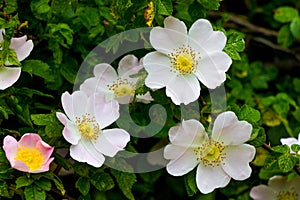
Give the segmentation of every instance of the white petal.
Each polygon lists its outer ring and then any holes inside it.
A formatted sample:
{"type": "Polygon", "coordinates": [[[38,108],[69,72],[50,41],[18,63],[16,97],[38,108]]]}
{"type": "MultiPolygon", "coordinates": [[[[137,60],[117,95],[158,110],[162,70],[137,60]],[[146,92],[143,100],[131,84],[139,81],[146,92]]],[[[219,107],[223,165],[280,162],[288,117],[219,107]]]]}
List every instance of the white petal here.
{"type": "Polygon", "coordinates": [[[249,140],[252,130],[252,125],[245,121],[239,121],[234,112],[229,111],[221,113],[214,122],[214,124],[212,132],[212,137],[215,141],[224,142],[224,145],[238,145],[243,143],[249,140]]]}
{"type": "Polygon", "coordinates": [[[66,116],[66,115],[60,112],[56,112],[56,116],[60,122],[64,125],[66,125],[69,120],[66,116]]]}
{"type": "Polygon", "coordinates": [[[80,91],[82,91],[86,93],[89,96],[93,95],[95,93],[104,93],[107,98],[108,99],[112,99],[108,97],[114,96],[113,92],[109,90],[110,89],[106,86],[112,84],[112,83],[107,84],[107,83],[98,81],[100,80],[99,77],[92,77],[87,79],[80,85],[80,91]]]}
{"type": "Polygon", "coordinates": [[[190,148],[194,148],[197,147],[193,145],[195,145],[200,146],[206,139],[207,141],[208,137],[203,126],[199,121],[192,119],[189,120],[183,120],[181,124],[177,126],[170,128],[169,133],[169,139],[173,145],[181,146],[183,147],[190,148]]]}
{"type": "Polygon", "coordinates": [[[153,47],[160,52],[167,54],[171,52],[175,49],[182,46],[182,45],[186,44],[187,40],[187,32],[185,24],[181,21],[173,17],[167,17],[164,22],[165,26],[165,28],[157,27],[153,28],[150,33],[150,42],[153,47]]]}
{"type": "Polygon", "coordinates": [[[104,154],[104,155],[112,157],[116,155],[118,151],[124,150],[124,149],[126,145],[129,141],[130,140],[130,136],[125,130],[121,129],[110,129],[108,130],[104,130],[103,133],[99,134],[98,139],[94,142],[93,140],[93,144],[97,150],[98,151],[104,154]]]}
{"type": "Polygon", "coordinates": [[[198,65],[196,73],[196,75],[201,82],[207,87],[210,89],[214,89],[222,84],[226,79],[226,75],[225,73],[229,68],[232,62],[231,58],[225,53],[223,52],[214,52],[214,53],[201,57],[198,61],[198,65]]]}
{"type": "Polygon", "coordinates": [[[285,144],[289,146],[290,148],[292,145],[293,144],[299,144],[299,141],[295,138],[281,138],[280,141],[282,144],[283,146],[285,144]]]}
{"type": "Polygon", "coordinates": [[[287,177],[285,176],[276,175],[276,176],[271,177],[268,182],[269,187],[275,190],[276,191],[280,191],[289,190],[291,186],[292,182],[293,181],[287,181],[287,177]]]}
{"type": "Polygon", "coordinates": [[[21,68],[19,67],[1,67],[0,70],[0,90],[3,90],[11,86],[19,79],[21,72],[21,68]]]}
{"type": "Polygon", "coordinates": [[[277,198],[277,196],[276,192],[269,187],[268,187],[265,185],[258,185],[260,186],[256,186],[251,189],[250,193],[250,197],[254,199],[255,200],[273,200],[277,198]]]}
{"type": "Polygon", "coordinates": [[[244,180],[250,177],[252,170],[250,166],[249,167],[249,162],[253,160],[256,151],[254,147],[250,145],[246,144],[242,144],[244,145],[233,146],[229,146],[223,151],[226,153],[226,157],[224,161],[224,165],[221,165],[225,172],[234,179],[237,180],[244,180]]]}
{"type": "Polygon", "coordinates": [[[167,159],[173,159],[167,164],[166,168],[169,174],[173,175],[174,176],[181,176],[193,170],[198,163],[197,158],[195,154],[192,149],[188,149],[183,147],[172,145],[167,145],[164,150],[164,157],[167,159]]]}
{"type": "Polygon", "coordinates": [[[122,77],[127,77],[133,74],[136,74],[142,67],[142,66],[139,62],[137,58],[133,55],[127,55],[121,59],[119,63],[118,70],[118,75],[122,77]]]}
{"type": "Polygon", "coordinates": [[[136,95],[136,100],[137,102],[141,102],[147,104],[154,100],[151,95],[149,91],[143,95],[136,95]]]}
{"type": "Polygon", "coordinates": [[[5,29],[0,29],[0,41],[1,43],[3,39],[3,35],[5,34],[5,29]]]}
{"type": "Polygon", "coordinates": [[[198,99],[200,95],[200,84],[197,78],[193,75],[187,75],[183,76],[179,75],[174,78],[169,80],[168,84],[166,87],[166,95],[170,97],[172,100],[174,104],[179,105],[182,103],[186,105],[198,99]]]}
{"type": "Polygon", "coordinates": [[[65,140],[74,145],[78,144],[79,140],[81,139],[81,135],[76,124],[70,121],[69,120],[64,128],[62,133],[64,138],[65,138],[65,140]]]}
{"type": "MultiPolygon", "coordinates": [[[[220,31],[213,31],[213,29],[209,21],[205,19],[200,19],[193,23],[193,24],[189,30],[190,44],[196,43],[197,46],[198,44],[200,48],[195,48],[198,50],[206,51],[206,53],[211,52],[218,51],[222,51],[226,44],[226,37],[224,33],[220,31]]],[[[192,47],[197,47],[193,45],[192,45],[192,47]]]]}
{"type": "Polygon", "coordinates": [[[95,116],[96,120],[100,126],[100,129],[102,129],[108,126],[114,122],[119,118],[119,105],[117,101],[116,100],[112,100],[108,102],[103,102],[101,99],[103,95],[101,94],[96,94],[93,96],[89,98],[91,98],[90,105],[95,105],[89,109],[94,109],[93,111],[91,110],[90,113],[94,113],[93,115],[95,116]],[[98,99],[100,100],[101,101],[98,101],[98,99]]]}
{"type": "Polygon", "coordinates": [[[87,96],[84,92],[80,91],[75,91],[71,96],[68,92],[64,92],[62,95],[61,99],[63,108],[68,117],[71,121],[75,122],[75,117],[80,117],[84,114],[86,113],[86,105],[88,101],[88,97],[87,96]]]}
{"type": "Polygon", "coordinates": [[[146,77],[145,82],[146,86],[152,89],[159,89],[165,87],[172,78],[173,80],[176,76],[176,73],[171,72],[170,69],[171,64],[170,63],[169,57],[166,56],[158,52],[152,52],[147,54],[144,58],[144,67],[147,72],[148,72],[148,76],[146,77]]]}
{"type": "Polygon", "coordinates": [[[91,142],[87,141],[88,140],[82,141],[82,140],[76,145],[71,145],[70,150],[70,155],[73,159],[78,161],[81,162],[85,162],[95,167],[101,167],[103,164],[105,160],[105,157],[99,152],[95,149],[91,142]]]}
{"type": "Polygon", "coordinates": [[[16,53],[18,60],[21,61],[28,57],[34,46],[32,40],[25,41],[27,40],[27,36],[22,36],[24,37],[17,38],[13,38],[11,39],[10,48],[14,50],[16,53]]]}
{"type": "Polygon", "coordinates": [[[98,80],[105,83],[111,83],[117,79],[118,77],[114,68],[110,65],[106,63],[102,63],[95,66],[93,72],[95,77],[101,78],[98,80]]]}
{"type": "Polygon", "coordinates": [[[207,194],[208,193],[212,192],[214,189],[224,187],[229,184],[231,177],[226,174],[220,166],[212,167],[206,166],[208,167],[202,166],[204,165],[199,164],[197,169],[196,176],[196,182],[197,186],[201,193],[207,194]]]}

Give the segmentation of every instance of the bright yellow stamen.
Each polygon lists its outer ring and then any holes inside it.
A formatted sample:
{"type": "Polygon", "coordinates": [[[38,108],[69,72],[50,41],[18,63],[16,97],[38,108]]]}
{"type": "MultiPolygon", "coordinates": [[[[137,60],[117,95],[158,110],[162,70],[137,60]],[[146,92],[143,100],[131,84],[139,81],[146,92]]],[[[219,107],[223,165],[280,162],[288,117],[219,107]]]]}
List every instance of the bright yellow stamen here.
{"type": "Polygon", "coordinates": [[[79,129],[80,134],[84,137],[90,140],[95,140],[98,138],[98,134],[99,134],[102,132],[98,124],[95,119],[88,114],[86,114],[79,118],[77,116],[76,121],[75,121],[79,129]]]}
{"type": "Polygon", "coordinates": [[[276,200],[298,200],[298,194],[294,191],[296,190],[292,189],[289,191],[282,191],[277,194],[277,196],[276,200]]]}
{"type": "Polygon", "coordinates": [[[169,54],[168,54],[170,59],[172,71],[174,71],[182,75],[195,73],[195,72],[197,68],[199,56],[197,56],[197,54],[191,47],[187,46],[187,47],[183,45],[183,46],[179,48],[174,50],[175,51],[169,54]]]}
{"type": "Polygon", "coordinates": [[[29,168],[31,172],[32,171],[33,171],[41,168],[45,160],[41,152],[38,147],[30,148],[23,146],[18,148],[17,156],[13,159],[16,160],[24,162],[29,168]]]}
{"type": "Polygon", "coordinates": [[[200,146],[194,149],[194,153],[196,154],[197,158],[198,161],[202,161],[203,165],[206,166],[218,166],[223,163],[223,161],[226,157],[226,153],[222,151],[227,147],[222,145],[224,144],[214,141],[210,139],[207,142],[200,146]]]}
{"type": "Polygon", "coordinates": [[[152,26],[152,24],[155,14],[155,10],[154,3],[151,1],[150,1],[147,7],[144,11],[144,17],[147,25],[150,27],[152,26]]]}
{"type": "Polygon", "coordinates": [[[134,96],[135,92],[135,84],[131,82],[130,82],[126,79],[119,79],[111,85],[108,85],[108,88],[112,91],[114,92],[115,97],[133,96],[134,96]]]}

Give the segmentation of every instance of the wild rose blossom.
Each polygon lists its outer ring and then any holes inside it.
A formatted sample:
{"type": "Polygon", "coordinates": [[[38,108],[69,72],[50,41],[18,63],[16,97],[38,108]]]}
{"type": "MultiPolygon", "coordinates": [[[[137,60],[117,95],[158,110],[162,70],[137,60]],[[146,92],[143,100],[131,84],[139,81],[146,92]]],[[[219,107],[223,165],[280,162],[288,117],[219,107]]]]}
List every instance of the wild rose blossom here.
{"type": "Polygon", "coordinates": [[[281,176],[275,176],[271,178],[270,178],[268,182],[268,186],[264,185],[261,185],[253,187],[250,192],[250,197],[254,199],[255,200],[276,200],[274,199],[283,200],[298,200],[300,197],[300,186],[299,188],[300,182],[300,177],[298,176],[289,181],[288,182],[287,177],[281,176]]]}
{"type": "Polygon", "coordinates": [[[172,175],[177,176],[181,176],[188,173],[197,166],[196,179],[197,186],[202,193],[211,193],[215,188],[224,187],[229,183],[231,178],[238,180],[242,180],[246,179],[250,176],[252,169],[250,168],[249,163],[254,157],[255,153],[255,148],[252,146],[244,143],[249,140],[252,130],[252,125],[245,121],[239,121],[233,112],[228,111],[221,114],[215,119],[211,137],[209,137],[201,123],[193,119],[184,121],[179,125],[171,128],[169,131],[169,138],[171,143],[165,147],[164,153],[164,157],[170,161],[167,165],[167,171],[172,175]]]}
{"type": "Polygon", "coordinates": [[[25,133],[21,138],[18,143],[15,138],[9,135],[4,138],[4,142],[3,148],[5,152],[6,156],[10,163],[12,168],[14,168],[20,171],[34,173],[39,173],[44,172],[49,170],[49,166],[51,162],[55,159],[50,157],[54,149],[54,148],[49,145],[43,141],[41,137],[37,134],[33,133],[25,133]]]}
{"type": "Polygon", "coordinates": [[[231,58],[221,50],[225,47],[226,41],[226,37],[223,32],[217,31],[213,31],[212,27],[209,21],[202,19],[197,20],[191,27],[187,33],[187,26],[181,21],[171,16],[164,19],[164,28],[158,27],[153,28],[150,33],[150,43],[157,51],[149,53],[145,56],[143,61],[145,69],[148,73],[145,84],[152,89],[158,89],[166,87],[166,95],[169,96],[176,105],[183,103],[188,104],[198,99],[200,95],[200,86],[199,79],[207,88],[214,89],[225,81],[226,77],[225,73],[229,68],[232,62],[231,58]]]}
{"type": "MultiPolygon", "coordinates": [[[[134,95],[135,95],[136,85],[138,78],[131,78],[130,76],[137,73],[143,66],[141,61],[139,62],[137,58],[133,55],[127,55],[120,60],[119,65],[117,70],[118,75],[115,70],[111,65],[104,63],[96,65],[93,72],[94,73],[94,77],[89,78],[82,83],[79,89],[90,95],[97,92],[104,93],[107,101],[115,99],[121,104],[126,104],[130,103],[133,99],[134,95]]],[[[141,102],[148,103],[153,100],[149,92],[144,95],[137,95],[136,100],[141,102]]]]}
{"type": "Polygon", "coordinates": [[[119,105],[117,101],[113,100],[107,103],[103,94],[95,94],[88,97],[83,91],[75,91],[71,96],[68,92],[62,93],[62,105],[66,115],[58,111],[56,115],[60,122],[65,126],[63,130],[63,136],[68,142],[72,144],[70,148],[70,154],[72,158],[80,162],[85,162],[95,167],[101,167],[105,160],[104,155],[111,157],[115,156],[117,152],[123,150],[130,139],[129,135],[125,130],[116,128],[112,129],[103,129],[118,119],[119,115],[119,105]]]}
{"type": "MultiPolygon", "coordinates": [[[[23,37],[16,38],[12,38],[10,44],[9,48],[14,50],[16,54],[18,60],[21,61],[28,57],[34,46],[32,40],[27,40],[27,36],[23,36],[23,37]]],[[[15,83],[19,78],[21,73],[21,67],[0,67],[0,90],[3,90],[9,87],[15,83]]],[[[4,29],[0,29],[0,43],[2,42],[5,31],[4,29]]],[[[8,61],[4,64],[7,65],[11,65],[8,61]]],[[[1,47],[0,50],[2,50],[1,47]]]]}

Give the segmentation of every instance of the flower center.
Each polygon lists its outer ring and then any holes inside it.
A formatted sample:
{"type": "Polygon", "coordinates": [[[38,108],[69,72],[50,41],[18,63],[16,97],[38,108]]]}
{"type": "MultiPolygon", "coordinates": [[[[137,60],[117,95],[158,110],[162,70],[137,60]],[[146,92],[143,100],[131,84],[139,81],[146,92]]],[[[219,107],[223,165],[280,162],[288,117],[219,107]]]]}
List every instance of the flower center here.
{"type": "Polygon", "coordinates": [[[282,191],[277,194],[277,198],[275,199],[280,200],[298,200],[298,195],[293,188],[289,191],[282,191]]]}
{"type": "Polygon", "coordinates": [[[194,153],[195,153],[197,157],[197,161],[202,161],[203,165],[206,166],[219,166],[223,161],[226,157],[226,153],[222,151],[227,147],[222,145],[224,144],[214,141],[210,139],[211,140],[209,140],[201,146],[198,147],[194,149],[194,153]]]}
{"type": "Polygon", "coordinates": [[[80,134],[84,137],[90,140],[95,140],[98,138],[98,134],[99,134],[102,132],[99,126],[94,117],[90,117],[89,113],[84,115],[83,114],[81,118],[76,117],[76,121],[75,121],[78,127],[80,134]]]}
{"type": "Polygon", "coordinates": [[[115,96],[116,97],[133,96],[134,96],[135,92],[135,84],[132,82],[130,82],[126,79],[119,79],[111,85],[108,85],[109,90],[113,91],[115,96]]]}
{"type": "Polygon", "coordinates": [[[198,58],[197,54],[191,47],[183,45],[183,46],[176,49],[172,53],[168,54],[170,58],[171,66],[172,64],[171,68],[173,68],[175,72],[179,73],[181,75],[190,74],[195,73],[198,63],[198,58]]]}
{"type": "Polygon", "coordinates": [[[22,161],[23,162],[29,167],[30,171],[33,171],[41,168],[45,160],[38,147],[31,148],[23,146],[22,147],[18,147],[18,149],[16,157],[15,156],[14,160],[22,161]]]}

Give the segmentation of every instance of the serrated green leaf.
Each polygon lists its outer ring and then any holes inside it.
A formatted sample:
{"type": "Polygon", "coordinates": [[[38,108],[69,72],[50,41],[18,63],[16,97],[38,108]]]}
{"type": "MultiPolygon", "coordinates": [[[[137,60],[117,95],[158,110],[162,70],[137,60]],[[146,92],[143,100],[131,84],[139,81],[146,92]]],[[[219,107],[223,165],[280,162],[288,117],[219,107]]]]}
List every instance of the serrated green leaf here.
{"type": "Polygon", "coordinates": [[[66,191],[65,192],[64,186],[62,182],[59,178],[59,177],[54,174],[53,173],[53,178],[51,179],[55,184],[55,185],[59,191],[60,191],[62,195],[64,195],[66,191]]]}
{"type": "Polygon", "coordinates": [[[35,185],[42,189],[43,190],[48,191],[52,190],[51,189],[52,184],[51,184],[50,180],[44,178],[40,178],[42,179],[36,180],[34,181],[35,185]]]}
{"type": "Polygon", "coordinates": [[[290,26],[290,30],[292,34],[296,39],[300,39],[300,17],[296,17],[298,18],[294,18],[291,23],[290,26]]]}
{"type": "Polygon", "coordinates": [[[290,151],[290,149],[288,145],[277,145],[279,146],[272,147],[271,150],[278,153],[289,153],[290,151]]]}
{"type": "Polygon", "coordinates": [[[259,147],[263,145],[266,141],[266,137],[265,130],[261,127],[257,128],[253,128],[253,129],[249,143],[250,144],[256,147],[259,147]]]}
{"type": "Polygon", "coordinates": [[[184,180],[185,186],[188,196],[190,196],[190,197],[194,195],[198,192],[198,189],[196,183],[196,171],[194,170],[188,173],[188,174],[184,176],[184,180]]]}
{"type": "Polygon", "coordinates": [[[296,161],[295,157],[291,156],[288,154],[283,154],[285,155],[281,155],[278,159],[278,161],[279,169],[283,172],[285,173],[290,171],[293,170],[294,165],[295,167],[296,161]]]}
{"type": "Polygon", "coordinates": [[[219,9],[221,0],[197,0],[201,5],[202,3],[202,7],[203,5],[206,9],[213,10],[217,10],[219,9]]]}
{"type": "Polygon", "coordinates": [[[92,175],[90,180],[91,184],[95,186],[99,191],[106,191],[112,189],[115,185],[115,184],[113,180],[109,174],[102,172],[96,172],[96,173],[92,175]]]}
{"type": "Polygon", "coordinates": [[[244,50],[245,46],[244,37],[246,36],[242,33],[237,31],[230,30],[232,31],[228,31],[226,35],[227,35],[227,41],[226,45],[224,49],[224,53],[225,52],[234,60],[241,60],[241,58],[239,54],[239,52],[241,52],[244,50]]]}
{"type": "Polygon", "coordinates": [[[51,0],[32,0],[30,4],[30,7],[32,12],[37,19],[44,20],[46,21],[51,15],[51,7],[49,5],[49,1],[51,0]]]}
{"type": "Polygon", "coordinates": [[[5,197],[12,198],[12,194],[9,192],[7,183],[4,181],[4,180],[0,179],[0,196],[5,197]]]}
{"type": "Polygon", "coordinates": [[[90,183],[89,178],[85,177],[81,177],[77,180],[76,184],[76,188],[78,188],[78,189],[84,196],[88,194],[90,190],[90,183]]]}
{"type": "Polygon", "coordinates": [[[288,47],[293,43],[294,39],[292,32],[290,31],[290,27],[289,25],[285,25],[281,27],[278,33],[277,40],[278,43],[285,47],[288,47]]]}
{"type": "Polygon", "coordinates": [[[240,112],[238,113],[238,117],[240,120],[244,120],[249,122],[252,123],[258,122],[260,120],[261,116],[259,111],[247,105],[243,105],[241,108],[240,112]]]}
{"type": "Polygon", "coordinates": [[[24,193],[26,200],[42,200],[46,199],[46,195],[45,191],[41,189],[36,186],[32,185],[30,185],[26,187],[25,186],[24,193]]]}
{"type": "Polygon", "coordinates": [[[156,13],[162,15],[172,15],[173,9],[172,1],[170,0],[156,0],[154,6],[155,4],[156,13]]]}
{"type": "Polygon", "coordinates": [[[274,12],[274,19],[279,22],[284,23],[290,22],[291,21],[295,18],[298,17],[298,12],[295,8],[287,6],[285,6],[277,8],[274,12]]]}
{"type": "Polygon", "coordinates": [[[117,170],[111,169],[112,176],[113,175],[116,179],[117,183],[119,187],[123,193],[128,199],[133,200],[135,199],[131,191],[134,184],[137,180],[136,181],[136,176],[134,173],[130,173],[122,172],[117,170]]]}
{"type": "Polygon", "coordinates": [[[30,178],[29,178],[26,176],[20,176],[22,177],[18,177],[16,180],[16,189],[26,186],[28,186],[32,184],[34,180],[30,178]]]}
{"type": "Polygon", "coordinates": [[[87,177],[89,173],[89,169],[88,166],[87,168],[85,164],[81,163],[75,163],[73,166],[73,168],[75,172],[76,173],[81,176],[85,176],[87,177]]]}
{"type": "Polygon", "coordinates": [[[49,82],[53,82],[54,80],[54,78],[52,74],[51,75],[50,66],[46,63],[45,63],[40,60],[27,60],[22,63],[22,71],[24,71],[30,74],[31,75],[35,75],[41,77],[46,81],[49,82]]]}
{"type": "Polygon", "coordinates": [[[300,150],[300,145],[298,144],[292,144],[291,146],[291,150],[296,153],[298,153],[300,150]]]}

